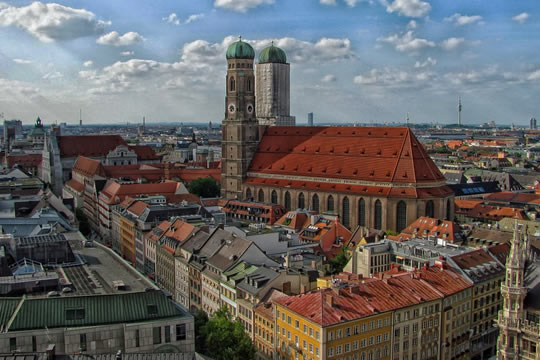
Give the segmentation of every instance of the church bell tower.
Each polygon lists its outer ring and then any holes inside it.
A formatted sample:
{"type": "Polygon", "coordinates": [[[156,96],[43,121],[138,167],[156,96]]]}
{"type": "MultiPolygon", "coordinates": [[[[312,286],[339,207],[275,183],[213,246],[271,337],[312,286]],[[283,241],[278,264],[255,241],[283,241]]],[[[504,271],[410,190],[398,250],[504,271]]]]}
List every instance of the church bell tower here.
{"type": "Polygon", "coordinates": [[[237,198],[242,200],[242,183],[246,176],[249,165],[258,145],[258,122],[255,115],[255,93],[254,62],[255,52],[251,46],[240,39],[229,46],[226,53],[227,63],[225,110],[225,117],[222,124],[222,138],[221,189],[223,197],[231,199],[237,198]]]}

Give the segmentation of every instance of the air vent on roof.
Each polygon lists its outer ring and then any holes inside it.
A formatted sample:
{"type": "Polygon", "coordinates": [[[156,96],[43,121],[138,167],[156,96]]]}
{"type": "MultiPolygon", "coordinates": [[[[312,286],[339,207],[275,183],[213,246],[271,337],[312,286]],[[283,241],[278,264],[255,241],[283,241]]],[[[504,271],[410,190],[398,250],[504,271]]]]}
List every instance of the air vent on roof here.
{"type": "Polygon", "coordinates": [[[379,149],[377,152],[377,155],[381,155],[382,154],[382,150],[379,149]]]}
{"type": "Polygon", "coordinates": [[[354,169],[353,174],[353,175],[357,175],[358,173],[358,169],[354,169]]]}
{"type": "Polygon", "coordinates": [[[368,134],[369,137],[371,135],[371,131],[369,131],[368,134]]]}
{"type": "Polygon", "coordinates": [[[287,133],[287,131],[284,131],[284,135],[288,134],[287,133]]]}
{"type": "Polygon", "coordinates": [[[363,154],[365,153],[365,148],[361,149],[360,153],[363,154]]]}
{"type": "Polygon", "coordinates": [[[394,151],[393,154],[395,157],[397,155],[397,151],[394,151]]]}
{"type": "Polygon", "coordinates": [[[307,171],[310,172],[312,172],[312,167],[309,167],[307,171]]]}
{"type": "Polygon", "coordinates": [[[374,172],[372,169],[370,172],[370,176],[374,176],[374,172]]]}
{"type": "Polygon", "coordinates": [[[304,146],[302,150],[302,152],[305,152],[306,150],[306,146],[304,146]]]}
{"type": "Polygon", "coordinates": [[[330,150],[330,153],[334,153],[334,147],[332,146],[330,150]]]}
{"type": "Polygon", "coordinates": [[[386,174],[387,178],[388,177],[390,176],[390,172],[389,170],[386,174]]]}
{"type": "Polygon", "coordinates": [[[384,136],[387,136],[388,134],[388,132],[386,130],[384,133],[384,136]]]}
{"type": "Polygon", "coordinates": [[[407,178],[408,176],[406,170],[403,175],[404,178],[407,178]]]}
{"type": "Polygon", "coordinates": [[[340,135],[341,135],[341,131],[338,131],[337,134],[340,135]]]}
{"type": "Polygon", "coordinates": [[[297,130],[296,133],[298,135],[301,133],[297,130]]]}
{"type": "Polygon", "coordinates": [[[352,131],[352,135],[356,135],[356,131],[352,131]]]}
{"type": "Polygon", "coordinates": [[[270,151],[271,147],[270,145],[269,147],[267,147],[266,151],[270,151]]]}
{"type": "Polygon", "coordinates": [[[343,169],[338,169],[336,173],[339,174],[341,174],[342,170],[343,169]]]}
{"type": "Polygon", "coordinates": [[[318,148],[314,151],[319,152],[320,152],[320,147],[317,147],[318,148]]]}
{"type": "Polygon", "coordinates": [[[284,170],[285,169],[285,165],[284,164],[281,166],[281,170],[284,170]]]}
{"type": "Polygon", "coordinates": [[[349,153],[349,147],[347,147],[344,152],[347,154],[349,153]]]}
{"type": "Polygon", "coordinates": [[[321,171],[324,173],[326,173],[327,169],[325,168],[321,171]]]}
{"type": "Polygon", "coordinates": [[[275,151],[279,151],[280,149],[280,147],[278,146],[275,151]]]}

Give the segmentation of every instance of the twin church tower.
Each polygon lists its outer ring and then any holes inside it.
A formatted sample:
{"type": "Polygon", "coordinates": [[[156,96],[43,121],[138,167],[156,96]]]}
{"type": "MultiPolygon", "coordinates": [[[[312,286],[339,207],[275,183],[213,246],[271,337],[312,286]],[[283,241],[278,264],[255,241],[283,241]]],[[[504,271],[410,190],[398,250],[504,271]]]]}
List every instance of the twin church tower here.
{"type": "Polygon", "coordinates": [[[229,46],[226,53],[227,63],[225,113],[222,130],[222,196],[229,198],[242,198],[242,182],[246,174],[252,158],[266,126],[295,126],[295,118],[290,115],[290,68],[284,51],[273,44],[261,51],[255,73],[254,68],[255,51],[251,46],[240,39],[229,46]]]}

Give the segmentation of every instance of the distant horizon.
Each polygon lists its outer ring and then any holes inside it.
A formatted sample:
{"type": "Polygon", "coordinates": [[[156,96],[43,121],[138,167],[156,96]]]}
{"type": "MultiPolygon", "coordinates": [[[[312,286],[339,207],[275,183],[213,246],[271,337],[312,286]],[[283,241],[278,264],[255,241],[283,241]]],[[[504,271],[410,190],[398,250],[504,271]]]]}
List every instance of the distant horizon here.
{"type": "Polygon", "coordinates": [[[301,125],[309,112],[315,112],[315,122],[332,124],[353,118],[352,122],[404,122],[407,112],[411,117],[411,124],[434,123],[445,125],[457,122],[458,97],[463,101],[463,124],[475,125],[494,121],[500,125],[527,126],[531,117],[540,118],[538,103],[540,96],[540,61],[536,53],[540,42],[540,4],[533,0],[514,2],[495,0],[487,8],[482,2],[418,0],[212,0],[205,1],[164,0],[157,3],[59,0],[55,2],[10,0],[0,5],[0,40],[3,45],[0,56],[0,112],[7,118],[19,118],[30,125],[39,114],[46,123],[77,123],[81,108],[84,123],[136,121],[146,114],[147,122],[221,122],[224,113],[226,48],[240,36],[255,48],[256,56],[272,42],[286,52],[291,68],[291,113],[301,125]]]}

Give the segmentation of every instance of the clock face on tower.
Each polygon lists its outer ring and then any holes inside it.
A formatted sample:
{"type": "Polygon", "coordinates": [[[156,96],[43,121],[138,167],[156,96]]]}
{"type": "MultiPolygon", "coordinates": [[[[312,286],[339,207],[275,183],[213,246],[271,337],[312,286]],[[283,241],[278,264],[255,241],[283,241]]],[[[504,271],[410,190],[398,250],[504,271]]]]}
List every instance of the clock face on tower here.
{"type": "Polygon", "coordinates": [[[234,113],[235,111],[235,106],[234,104],[230,104],[228,107],[228,111],[231,113],[234,113]]]}
{"type": "Polygon", "coordinates": [[[252,112],[253,114],[253,106],[252,104],[248,104],[247,107],[247,112],[251,114],[252,112]]]}

